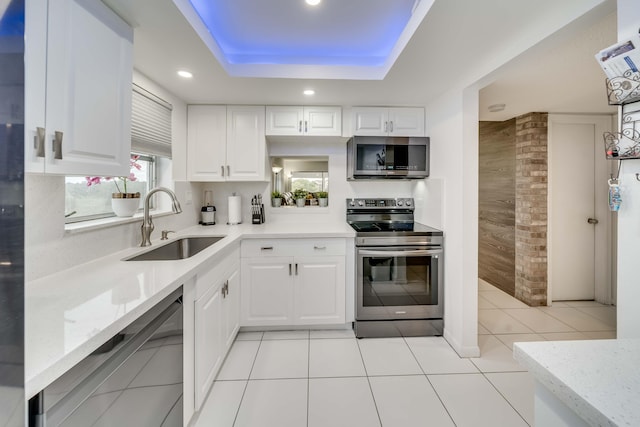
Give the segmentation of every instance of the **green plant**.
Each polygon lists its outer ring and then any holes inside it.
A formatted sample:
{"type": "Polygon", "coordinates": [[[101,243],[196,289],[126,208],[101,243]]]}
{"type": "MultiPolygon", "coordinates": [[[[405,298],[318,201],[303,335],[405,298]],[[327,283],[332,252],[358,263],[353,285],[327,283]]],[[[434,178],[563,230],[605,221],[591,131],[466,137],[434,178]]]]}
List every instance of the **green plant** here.
{"type": "Polygon", "coordinates": [[[282,198],[282,194],[278,191],[273,191],[271,194],[271,198],[275,199],[282,198]]]}
{"type": "Polygon", "coordinates": [[[308,193],[306,190],[302,189],[296,189],[295,191],[294,189],[293,195],[294,199],[304,199],[306,198],[308,193]]]}
{"type": "Polygon", "coordinates": [[[317,198],[328,198],[328,192],[322,191],[320,191],[316,193],[317,198]]]}

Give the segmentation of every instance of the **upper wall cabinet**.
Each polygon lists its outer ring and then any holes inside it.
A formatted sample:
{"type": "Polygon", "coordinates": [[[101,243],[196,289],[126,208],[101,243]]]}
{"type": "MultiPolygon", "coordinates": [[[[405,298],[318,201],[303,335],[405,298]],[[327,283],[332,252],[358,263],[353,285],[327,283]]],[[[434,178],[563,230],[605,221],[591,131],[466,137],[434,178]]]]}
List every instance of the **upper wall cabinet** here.
{"type": "Polygon", "coordinates": [[[47,173],[65,175],[88,175],[113,176],[129,174],[132,77],[133,30],[100,0],[33,0],[26,3],[26,38],[25,61],[26,96],[25,139],[25,168],[27,172],[47,173]]]}
{"type": "Polygon", "coordinates": [[[266,135],[271,136],[293,136],[298,135],[321,136],[341,136],[342,130],[342,111],[340,107],[278,106],[267,106],[266,111],[267,116],[266,135]]]}
{"type": "Polygon", "coordinates": [[[384,107],[354,107],[352,110],[352,127],[353,135],[376,136],[425,136],[425,108],[394,107],[388,108],[384,107]]]}
{"type": "Polygon", "coordinates": [[[231,106],[209,105],[189,105],[188,109],[187,144],[187,176],[190,181],[264,181],[266,177],[265,111],[264,106],[231,106]]]}

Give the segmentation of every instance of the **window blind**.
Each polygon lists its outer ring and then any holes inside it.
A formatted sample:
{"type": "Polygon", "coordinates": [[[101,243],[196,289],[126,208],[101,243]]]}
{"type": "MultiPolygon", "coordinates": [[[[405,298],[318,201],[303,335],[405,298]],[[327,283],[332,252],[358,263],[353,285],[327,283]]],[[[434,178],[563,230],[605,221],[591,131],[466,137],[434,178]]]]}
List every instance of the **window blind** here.
{"type": "Polygon", "coordinates": [[[167,157],[171,158],[171,123],[172,105],[136,84],[133,84],[132,105],[131,140],[131,151],[167,157]]]}

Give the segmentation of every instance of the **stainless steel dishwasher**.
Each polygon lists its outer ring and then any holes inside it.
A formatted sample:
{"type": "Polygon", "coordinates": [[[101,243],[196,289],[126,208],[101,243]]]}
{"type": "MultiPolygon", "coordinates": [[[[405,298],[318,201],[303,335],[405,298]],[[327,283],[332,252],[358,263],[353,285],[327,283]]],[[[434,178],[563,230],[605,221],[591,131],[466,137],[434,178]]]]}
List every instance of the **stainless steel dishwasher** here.
{"type": "Polygon", "coordinates": [[[91,426],[112,427],[178,427],[183,425],[183,315],[181,287],[163,300],[67,372],[29,401],[29,425],[35,427],[87,427],[91,426]]]}

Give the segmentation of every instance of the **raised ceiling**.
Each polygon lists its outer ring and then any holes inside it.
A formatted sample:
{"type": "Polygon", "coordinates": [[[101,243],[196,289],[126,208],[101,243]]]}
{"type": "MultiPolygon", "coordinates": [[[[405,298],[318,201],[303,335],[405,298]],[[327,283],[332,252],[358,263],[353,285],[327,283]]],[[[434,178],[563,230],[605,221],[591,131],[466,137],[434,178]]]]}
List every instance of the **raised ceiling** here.
{"type": "Polygon", "coordinates": [[[177,6],[226,71],[233,76],[311,78],[383,79],[426,14],[434,0],[324,0],[313,6],[302,0],[241,0],[237,1],[217,0],[173,0],[177,6]]]}
{"type": "MultiPolygon", "coordinates": [[[[103,0],[134,27],[134,67],[188,103],[283,105],[385,105],[412,106],[429,105],[452,85],[462,82],[475,83],[469,76],[478,76],[479,70],[494,77],[480,94],[480,104],[487,105],[504,102],[511,117],[531,111],[613,113],[616,109],[607,105],[602,74],[593,55],[604,46],[616,43],[615,2],[587,19],[580,19],[570,24],[559,34],[554,34],[498,71],[486,67],[486,59],[512,51],[519,37],[545,20],[553,20],[562,13],[565,4],[556,0],[540,0],[534,8],[528,0],[436,0],[383,80],[360,80],[313,78],[298,79],[284,78],[233,77],[227,72],[172,0],[103,0]],[[193,79],[185,80],[176,76],[177,69],[187,69],[195,74],[193,79]],[[301,92],[309,87],[315,90],[314,97],[305,97],[301,92]]],[[[480,120],[502,120],[504,116],[487,114],[486,108],[480,108],[480,120]]],[[[274,8],[270,13],[277,14],[281,11],[274,8]]]]}

